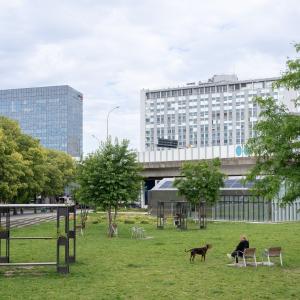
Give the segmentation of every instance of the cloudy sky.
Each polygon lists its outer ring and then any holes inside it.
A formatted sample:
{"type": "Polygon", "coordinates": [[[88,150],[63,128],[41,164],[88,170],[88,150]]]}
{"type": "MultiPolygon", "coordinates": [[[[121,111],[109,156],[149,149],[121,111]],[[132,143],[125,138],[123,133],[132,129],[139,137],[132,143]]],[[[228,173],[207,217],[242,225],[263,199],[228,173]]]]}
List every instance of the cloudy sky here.
{"type": "Polygon", "coordinates": [[[98,145],[98,141],[106,138],[106,113],[115,106],[121,106],[110,115],[109,129],[110,135],[130,139],[132,148],[139,148],[139,98],[141,89],[183,85],[188,82],[205,81],[215,74],[236,73],[240,79],[274,76],[278,76],[285,68],[286,58],[295,56],[292,44],[300,40],[300,9],[299,0],[204,1],[198,0],[127,0],[122,1],[80,0],[0,0],[0,89],[67,84],[84,93],[84,153],[92,152],[98,145]]]}

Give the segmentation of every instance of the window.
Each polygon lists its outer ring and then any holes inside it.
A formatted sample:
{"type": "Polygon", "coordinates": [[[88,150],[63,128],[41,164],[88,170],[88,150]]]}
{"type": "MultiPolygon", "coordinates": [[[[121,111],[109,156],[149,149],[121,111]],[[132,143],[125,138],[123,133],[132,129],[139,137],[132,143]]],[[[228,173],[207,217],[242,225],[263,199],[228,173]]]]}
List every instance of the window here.
{"type": "Polygon", "coordinates": [[[198,95],[199,93],[199,88],[193,88],[193,95],[198,95]]]}

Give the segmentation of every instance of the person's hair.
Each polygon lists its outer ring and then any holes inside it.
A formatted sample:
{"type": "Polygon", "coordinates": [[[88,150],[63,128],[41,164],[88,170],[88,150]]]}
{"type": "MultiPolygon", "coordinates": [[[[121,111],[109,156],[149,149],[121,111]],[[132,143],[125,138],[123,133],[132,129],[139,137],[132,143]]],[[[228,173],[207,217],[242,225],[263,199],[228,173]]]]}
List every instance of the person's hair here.
{"type": "Polygon", "coordinates": [[[247,240],[247,239],[246,235],[242,234],[241,237],[241,239],[246,240],[247,240]]]}

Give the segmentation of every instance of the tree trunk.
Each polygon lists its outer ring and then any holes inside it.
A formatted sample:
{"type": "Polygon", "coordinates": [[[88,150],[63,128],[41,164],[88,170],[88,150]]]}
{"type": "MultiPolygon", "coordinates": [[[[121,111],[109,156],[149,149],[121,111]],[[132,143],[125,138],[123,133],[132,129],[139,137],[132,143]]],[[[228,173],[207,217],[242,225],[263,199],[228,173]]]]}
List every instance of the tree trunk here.
{"type": "Polygon", "coordinates": [[[113,228],[113,232],[114,236],[118,236],[117,222],[116,221],[117,217],[117,213],[118,207],[115,207],[114,211],[113,224],[112,223],[113,228]]]}
{"type": "Polygon", "coordinates": [[[115,207],[114,212],[114,216],[113,223],[116,224],[117,214],[117,209],[119,208],[115,207]]]}
{"type": "Polygon", "coordinates": [[[111,207],[109,207],[108,210],[108,237],[111,237],[109,238],[113,237],[113,234],[114,230],[113,232],[112,216],[111,207]]]}
{"type": "Polygon", "coordinates": [[[87,219],[88,215],[87,205],[86,207],[85,203],[83,208],[83,205],[81,205],[81,223],[82,229],[85,229],[87,219]]]}

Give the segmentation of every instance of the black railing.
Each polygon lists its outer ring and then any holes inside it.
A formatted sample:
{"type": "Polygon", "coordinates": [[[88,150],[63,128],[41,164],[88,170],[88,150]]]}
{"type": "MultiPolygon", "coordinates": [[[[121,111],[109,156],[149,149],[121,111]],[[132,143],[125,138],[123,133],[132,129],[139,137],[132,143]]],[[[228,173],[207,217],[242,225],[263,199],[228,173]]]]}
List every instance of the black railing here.
{"type": "Polygon", "coordinates": [[[215,220],[243,221],[262,222],[272,221],[271,214],[271,202],[267,201],[260,197],[250,196],[241,196],[233,195],[231,196],[221,196],[219,201],[211,207],[211,211],[212,219],[215,220]]]}

